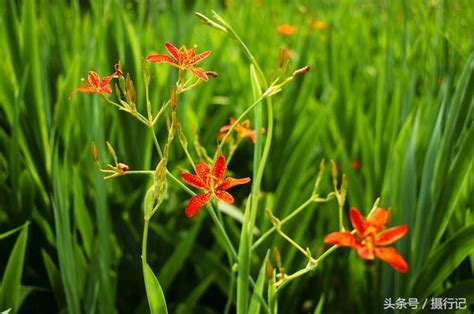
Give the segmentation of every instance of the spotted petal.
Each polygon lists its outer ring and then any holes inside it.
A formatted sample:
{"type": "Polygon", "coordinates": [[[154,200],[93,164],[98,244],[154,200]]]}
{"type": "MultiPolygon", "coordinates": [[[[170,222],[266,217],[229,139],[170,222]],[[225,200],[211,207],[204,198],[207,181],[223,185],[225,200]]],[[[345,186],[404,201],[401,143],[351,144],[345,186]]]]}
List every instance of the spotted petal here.
{"type": "Polygon", "coordinates": [[[181,176],[184,181],[190,185],[201,189],[206,189],[207,185],[206,184],[199,176],[191,174],[192,173],[187,172],[183,172],[182,174],[181,172],[181,176]]]}
{"type": "Polygon", "coordinates": [[[92,71],[89,71],[88,74],[88,80],[89,84],[95,87],[99,87],[99,84],[100,80],[99,76],[96,72],[92,71]]]}
{"type": "Polygon", "coordinates": [[[330,244],[348,247],[358,248],[362,246],[361,242],[350,232],[334,232],[329,234],[323,239],[326,244],[330,244]]]}
{"type": "Polygon", "coordinates": [[[166,63],[170,64],[175,65],[175,62],[170,56],[162,54],[153,54],[147,56],[147,60],[148,62],[157,63],[166,63]]]}
{"type": "Polygon", "coordinates": [[[244,178],[237,178],[227,177],[217,189],[219,190],[223,190],[224,191],[229,189],[235,186],[245,184],[251,181],[252,180],[248,177],[244,178]]]}
{"type": "Polygon", "coordinates": [[[377,245],[387,245],[392,243],[398,240],[404,236],[407,232],[408,230],[408,226],[406,225],[403,225],[399,226],[393,227],[383,231],[377,235],[375,243],[377,245]]]}
{"type": "Polygon", "coordinates": [[[206,73],[202,68],[196,67],[192,67],[191,70],[194,75],[200,79],[204,81],[208,81],[208,77],[206,73]]]}
{"type": "Polygon", "coordinates": [[[382,208],[378,208],[368,217],[367,221],[369,225],[375,227],[375,228],[377,232],[379,231],[388,223],[389,213],[388,211],[382,208]]]}
{"type": "Polygon", "coordinates": [[[195,171],[198,176],[202,179],[202,181],[206,183],[206,185],[208,184],[208,180],[210,172],[210,168],[209,165],[204,162],[199,162],[195,167],[195,171]]]}
{"type": "Polygon", "coordinates": [[[392,247],[387,247],[389,248],[376,248],[375,251],[375,255],[382,260],[390,265],[398,271],[404,273],[408,271],[409,267],[407,263],[404,259],[398,252],[397,250],[392,247]]]}
{"type": "Polygon", "coordinates": [[[189,64],[194,65],[198,63],[208,57],[211,53],[211,51],[206,51],[192,57],[189,64]]]}
{"type": "Polygon", "coordinates": [[[220,155],[216,160],[216,161],[212,170],[212,175],[216,183],[220,181],[223,177],[226,171],[226,161],[224,156],[222,155],[220,155]]]}
{"type": "Polygon", "coordinates": [[[111,94],[112,92],[111,86],[109,85],[107,85],[100,88],[100,93],[104,93],[111,94]]]}
{"type": "Polygon", "coordinates": [[[216,198],[223,202],[230,204],[232,204],[234,201],[234,199],[232,195],[225,191],[220,190],[216,190],[214,194],[215,194],[216,198]]]}
{"type": "Polygon", "coordinates": [[[207,193],[203,194],[199,194],[191,198],[185,210],[185,213],[188,218],[190,218],[196,215],[203,206],[208,202],[210,195],[210,193],[207,193]]]}
{"type": "Polygon", "coordinates": [[[359,211],[355,208],[351,208],[350,211],[350,219],[353,226],[361,237],[364,235],[365,231],[367,228],[367,223],[365,219],[359,211]]]}
{"type": "Polygon", "coordinates": [[[169,42],[165,42],[165,44],[164,44],[166,49],[174,59],[178,62],[180,62],[179,51],[179,49],[170,43],[169,42]]]}

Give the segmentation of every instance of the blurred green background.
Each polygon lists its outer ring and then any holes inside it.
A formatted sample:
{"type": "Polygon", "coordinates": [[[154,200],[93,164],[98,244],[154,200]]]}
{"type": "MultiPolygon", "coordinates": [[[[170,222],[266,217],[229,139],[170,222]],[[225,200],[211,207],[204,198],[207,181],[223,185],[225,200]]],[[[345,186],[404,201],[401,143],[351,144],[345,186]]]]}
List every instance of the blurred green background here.
{"type": "MultiPolygon", "coordinates": [[[[392,209],[392,225],[407,223],[411,232],[395,246],[409,262],[410,272],[402,276],[380,261],[365,263],[350,250],[337,250],[314,272],[287,285],[279,296],[280,313],[310,313],[324,294],[323,313],[382,313],[384,298],[464,297],[474,304],[474,101],[474,6],[471,0],[447,1],[323,1],[136,1],[114,0],[92,1],[3,0],[0,4],[0,246],[0,311],[11,307],[21,313],[148,313],[140,259],[143,197],[152,180],[133,175],[104,182],[90,156],[90,141],[98,143],[102,162],[107,163],[105,141],[113,143],[120,160],[134,169],[153,169],[158,161],[149,132],[129,115],[119,112],[93,95],[76,95],[71,102],[66,98],[90,69],[109,75],[118,59],[137,85],[139,110],[145,111],[141,61],[149,53],[164,52],[163,42],[198,46],[198,51],[213,50],[203,67],[219,73],[219,77],[181,96],[177,116],[191,140],[198,129],[200,142],[211,154],[215,151],[218,129],[252,103],[249,63],[236,43],[216,30],[199,23],[195,10],[210,16],[214,9],[229,21],[253,53],[270,81],[276,73],[279,47],[291,50],[290,71],[309,64],[312,70],[274,97],[275,134],[262,188],[264,195],[256,226],[263,232],[271,226],[263,210],[266,206],[282,219],[309,197],[321,158],[334,159],[349,180],[347,210],[353,205],[366,215],[379,195],[383,206],[392,209]],[[286,22],[298,27],[292,36],[282,36],[275,28],[286,22]],[[14,234],[4,234],[28,222],[14,234]],[[314,27],[314,21],[324,21],[323,27],[314,27]]],[[[148,261],[162,284],[170,313],[222,313],[226,305],[230,278],[227,257],[217,240],[215,227],[206,212],[187,220],[183,211],[189,196],[171,183],[164,205],[151,223],[148,261]]],[[[313,252],[322,252],[324,235],[338,228],[337,203],[332,202],[311,207],[284,228],[286,233],[313,252]]],[[[277,235],[262,243],[252,258],[252,273],[255,278],[267,249],[277,244],[288,273],[304,267],[307,261],[277,235]]],[[[151,65],[151,98],[156,109],[166,100],[177,71],[164,65],[151,65]]],[[[251,175],[253,146],[250,140],[241,145],[229,167],[236,178],[251,175]]],[[[169,168],[174,174],[190,168],[177,142],[172,148],[169,168]]],[[[223,215],[232,240],[237,246],[240,234],[240,222],[223,215]]],[[[241,187],[235,195],[239,206],[250,188],[241,187]]],[[[330,177],[326,174],[321,194],[331,192],[330,177]]],[[[166,139],[166,128],[161,124],[160,141],[166,139]]]]}

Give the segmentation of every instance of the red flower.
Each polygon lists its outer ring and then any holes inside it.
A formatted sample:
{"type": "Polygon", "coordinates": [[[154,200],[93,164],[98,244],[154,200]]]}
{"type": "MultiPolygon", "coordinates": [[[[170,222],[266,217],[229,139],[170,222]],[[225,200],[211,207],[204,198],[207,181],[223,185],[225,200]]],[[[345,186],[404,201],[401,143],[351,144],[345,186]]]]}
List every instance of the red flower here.
{"type": "MultiPolygon", "coordinates": [[[[252,129],[250,129],[250,120],[248,119],[241,124],[237,124],[234,129],[238,135],[242,138],[250,138],[254,144],[255,142],[256,144],[256,131],[252,129]]],[[[219,139],[222,140],[228,131],[235,122],[236,121],[232,116],[230,119],[230,124],[228,125],[222,126],[220,129],[220,133],[219,139]]],[[[266,130],[262,128],[262,135],[265,131],[266,130]]]]}
{"type": "Polygon", "coordinates": [[[226,170],[226,161],[224,156],[220,155],[217,159],[211,172],[210,166],[203,161],[195,166],[196,175],[186,172],[181,173],[181,176],[184,181],[190,185],[206,191],[206,192],[192,197],[185,210],[186,216],[190,218],[197,214],[202,207],[207,203],[213,194],[217,199],[230,204],[234,202],[234,198],[226,191],[234,186],[248,183],[251,179],[247,177],[238,179],[230,177],[224,178],[226,170]]]}
{"type": "Polygon", "coordinates": [[[328,244],[333,244],[341,246],[351,247],[357,250],[358,255],[362,258],[368,260],[372,260],[375,256],[389,264],[397,270],[403,273],[407,272],[409,267],[404,259],[394,247],[382,247],[392,243],[403,237],[408,232],[408,225],[403,225],[394,227],[381,231],[387,223],[389,215],[388,211],[382,208],[377,208],[366,220],[356,208],[350,208],[350,219],[353,226],[355,228],[360,239],[350,232],[335,232],[331,233],[325,237],[324,242],[328,244]]]}
{"type": "Polygon", "coordinates": [[[112,74],[108,76],[106,76],[101,79],[97,73],[93,71],[88,71],[88,80],[87,82],[83,79],[84,86],[76,89],[70,94],[69,99],[78,92],[91,93],[96,93],[100,94],[102,93],[111,94],[112,90],[110,85],[110,81],[114,78],[122,77],[121,69],[119,63],[115,67],[116,71],[112,74]]]}
{"type": "Polygon", "coordinates": [[[165,41],[165,47],[171,57],[167,55],[163,54],[152,54],[147,57],[147,61],[154,63],[167,63],[179,69],[184,71],[189,70],[197,77],[204,81],[208,81],[208,73],[200,67],[195,67],[195,65],[203,60],[208,57],[211,53],[211,51],[205,51],[197,55],[195,53],[196,47],[189,49],[183,46],[179,49],[170,43],[165,41]]]}

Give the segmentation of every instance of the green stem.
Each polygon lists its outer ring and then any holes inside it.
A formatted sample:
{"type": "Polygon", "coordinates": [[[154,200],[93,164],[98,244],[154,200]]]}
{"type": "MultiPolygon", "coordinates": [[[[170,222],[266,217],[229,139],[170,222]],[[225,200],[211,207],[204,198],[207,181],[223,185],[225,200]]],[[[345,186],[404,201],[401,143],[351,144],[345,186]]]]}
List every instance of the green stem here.
{"type": "MultiPolygon", "coordinates": [[[[332,192],[325,198],[316,198],[312,196],[297,208],[290,213],[288,216],[281,220],[280,224],[281,226],[296,216],[309,205],[313,202],[325,202],[330,200],[334,197],[332,192]]],[[[255,242],[252,247],[252,250],[254,250],[269,236],[276,230],[274,226],[268,230],[256,241],[255,242]]]]}
{"type": "Polygon", "coordinates": [[[234,261],[234,262],[238,263],[238,256],[229,237],[228,236],[226,231],[224,227],[218,218],[214,209],[209,203],[207,207],[209,214],[210,214],[212,219],[216,225],[218,229],[226,244],[228,250],[234,261]]]}
{"type": "Polygon", "coordinates": [[[142,259],[146,264],[147,260],[147,243],[149,224],[149,218],[147,217],[145,217],[144,222],[143,234],[142,243],[142,259]]]}
{"type": "Polygon", "coordinates": [[[153,125],[149,125],[149,127],[152,133],[153,137],[154,144],[160,158],[163,158],[163,154],[161,149],[155,132],[154,127],[153,125]]]}

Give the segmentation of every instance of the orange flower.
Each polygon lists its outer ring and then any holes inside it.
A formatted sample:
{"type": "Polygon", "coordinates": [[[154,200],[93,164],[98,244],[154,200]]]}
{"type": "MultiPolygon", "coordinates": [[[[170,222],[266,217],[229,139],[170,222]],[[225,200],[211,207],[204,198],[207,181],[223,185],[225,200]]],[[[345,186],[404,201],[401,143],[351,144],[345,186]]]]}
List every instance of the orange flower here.
{"type": "MultiPolygon", "coordinates": [[[[241,124],[237,124],[234,129],[241,138],[250,138],[254,144],[255,142],[256,144],[256,131],[252,129],[250,129],[250,120],[248,119],[241,124]]],[[[222,140],[228,131],[235,122],[237,120],[232,117],[230,119],[230,124],[224,126],[220,128],[220,132],[219,139],[222,140]]],[[[266,130],[262,128],[262,135],[265,131],[266,130]]]]}
{"type": "Polygon", "coordinates": [[[280,25],[276,28],[277,32],[284,36],[290,36],[294,34],[297,31],[297,27],[294,25],[285,23],[280,25]]]}
{"type": "Polygon", "coordinates": [[[200,67],[195,67],[195,65],[203,60],[208,57],[211,53],[211,51],[206,51],[201,53],[197,55],[195,53],[196,47],[189,49],[183,46],[179,49],[170,43],[165,41],[165,47],[171,57],[167,55],[163,54],[152,54],[147,56],[147,61],[154,63],[167,63],[181,70],[185,71],[190,70],[195,76],[204,81],[208,81],[208,73],[200,67]]]}
{"type": "Polygon", "coordinates": [[[88,80],[87,82],[83,79],[84,86],[76,89],[69,95],[69,99],[71,99],[73,95],[78,92],[91,93],[96,93],[100,94],[104,93],[107,94],[111,94],[112,90],[110,85],[110,81],[114,78],[117,78],[123,76],[121,69],[120,64],[116,64],[115,67],[116,71],[112,74],[108,76],[106,76],[101,79],[97,73],[93,71],[88,71],[88,80]]]}
{"type": "Polygon", "coordinates": [[[321,20],[316,20],[312,21],[311,24],[310,24],[312,28],[318,30],[322,30],[327,28],[327,23],[321,20]]]}
{"type": "Polygon", "coordinates": [[[201,162],[195,166],[196,175],[186,172],[181,173],[182,179],[191,186],[204,190],[206,193],[197,194],[191,198],[185,210],[185,213],[188,218],[192,217],[197,214],[202,207],[207,203],[212,195],[217,198],[217,199],[230,204],[234,202],[234,198],[226,191],[235,186],[248,183],[251,179],[247,177],[238,179],[230,177],[224,178],[226,171],[226,161],[224,156],[220,155],[217,159],[211,172],[209,164],[201,162]]]}
{"type": "Polygon", "coordinates": [[[351,247],[357,250],[358,255],[362,258],[368,260],[373,260],[375,256],[394,267],[398,271],[404,273],[408,271],[408,265],[404,259],[394,247],[382,247],[392,243],[403,237],[408,232],[408,225],[403,225],[394,227],[381,231],[387,223],[389,215],[388,211],[382,208],[377,208],[366,220],[356,208],[350,208],[350,219],[352,224],[356,231],[359,238],[350,232],[335,232],[331,233],[325,237],[324,242],[328,244],[333,244],[341,246],[351,247]]]}

